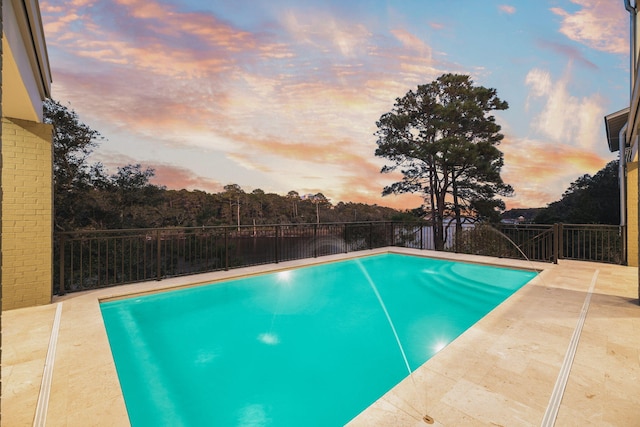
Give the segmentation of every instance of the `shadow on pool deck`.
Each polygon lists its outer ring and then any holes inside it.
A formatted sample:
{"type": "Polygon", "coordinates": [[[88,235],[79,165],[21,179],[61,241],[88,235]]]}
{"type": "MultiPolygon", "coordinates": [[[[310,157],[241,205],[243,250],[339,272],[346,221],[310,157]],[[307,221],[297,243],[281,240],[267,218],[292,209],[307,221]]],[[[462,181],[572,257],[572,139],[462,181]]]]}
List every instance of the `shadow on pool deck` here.
{"type": "MultiPolygon", "coordinates": [[[[556,265],[395,248],[388,248],[363,253],[326,257],[124,286],[68,295],[55,301],[63,304],[47,417],[47,426],[127,426],[128,420],[99,307],[99,299],[140,292],[146,292],[309,264],[389,251],[526,268],[545,268],[542,273],[462,335],[352,421],[348,426],[425,426],[421,416],[427,414],[436,420],[434,425],[453,426],[497,425],[510,426],[532,426],[541,424],[592,280],[597,272],[597,279],[556,421],[556,426],[640,426],[640,309],[637,298],[637,268],[575,261],[562,261],[556,265]]],[[[33,423],[56,306],[45,306],[2,312],[2,426],[27,426],[33,423]]]]}

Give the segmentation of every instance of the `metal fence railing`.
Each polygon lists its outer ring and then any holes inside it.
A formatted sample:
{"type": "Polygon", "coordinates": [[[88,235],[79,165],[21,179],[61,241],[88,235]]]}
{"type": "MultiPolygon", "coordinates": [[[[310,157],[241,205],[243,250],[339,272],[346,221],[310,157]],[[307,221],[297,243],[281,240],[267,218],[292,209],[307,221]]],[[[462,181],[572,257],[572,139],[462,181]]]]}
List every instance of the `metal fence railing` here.
{"type": "Polygon", "coordinates": [[[504,258],[517,258],[527,259],[532,261],[553,262],[557,260],[553,245],[554,239],[554,226],[531,224],[522,225],[500,224],[483,224],[463,231],[456,236],[454,246],[456,252],[499,257],[504,258]]]}
{"type": "Polygon", "coordinates": [[[179,276],[246,266],[280,262],[396,245],[424,248],[422,237],[425,224],[403,224],[388,222],[370,222],[362,223],[273,225],[262,226],[175,228],[153,229],[112,230],[65,232],[56,233],[54,245],[54,290],[55,294],[179,276]]]}
{"type": "Polygon", "coordinates": [[[559,251],[561,258],[577,260],[584,260],[616,264],[626,264],[626,250],[624,240],[624,227],[611,225],[597,225],[559,224],[559,251]]]}
{"type": "MultiPolygon", "coordinates": [[[[53,292],[57,294],[219,270],[322,256],[390,246],[398,246],[421,249],[434,249],[432,226],[427,222],[356,222],[350,223],[245,226],[83,231],[56,233],[54,241],[54,269],[53,292]]],[[[457,234],[449,228],[444,246],[446,251],[549,262],[556,262],[560,258],[586,260],[621,264],[625,262],[621,227],[592,225],[478,225],[466,227],[457,234]]]]}

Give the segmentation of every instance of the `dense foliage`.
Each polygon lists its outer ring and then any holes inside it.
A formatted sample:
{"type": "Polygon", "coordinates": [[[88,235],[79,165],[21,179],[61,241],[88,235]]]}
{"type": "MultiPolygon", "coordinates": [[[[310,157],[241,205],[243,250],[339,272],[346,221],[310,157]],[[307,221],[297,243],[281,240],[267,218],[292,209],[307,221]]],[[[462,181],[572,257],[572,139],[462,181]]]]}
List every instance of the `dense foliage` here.
{"type": "Polygon", "coordinates": [[[333,222],[398,220],[419,220],[420,211],[403,212],[390,208],[359,203],[341,202],[334,205],[321,193],[301,196],[297,191],[291,191],[284,196],[257,189],[247,194],[238,184],[227,185],[221,192],[212,194],[201,191],[171,190],[151,184],[155,170],[136,164],[119,167],[114,174],[109,175],[101,164],[89,162],[89,155],[102,139],[100,134],[82,122],[74,111],[56,101],[48,100],[45,104],[45,121],[54,125],[54,201],[56,230],[103,229],[190,226],[273,224],[333,222]]]}
{"type": "Polygon", "coordinates": [[[423,195],[428,216],[433,222],[433,235],[436,249],[443,249],[445,242],[447,218],[454,218],[456,228],[459,232],[465,219],[482,219],[497,220],[505,205],[498,196],[510,196],[514,190],[502,181],[500,174],[503,163],[503,153],[496,148],[504,136],[500,133],[501,128],[490,113],[494,110],[506,110],[509,104],[497,97],[497,90],[475,85],[468,75],[444,74],[431,83],[418,86],[417,91],[409,91],[403,98],[397,98],[392,111],[382,115],[378,122],[376,156],[387,158],[391,163],[382,169],[383,173],[399,170],[404,178],[384,189],[383,194],[414,192],[423,195]]]}
{"type": "Polygon", "coordinates": [[[561,200],[549,204],[547,208],[541,210],[533,221],[539,223],[606,224],[616,225],[620,223],[620,196],[618,174],[619,169],[618,160],[610,162],[593,176],[586,174],[574,181],[564,193],[561,200]]]}

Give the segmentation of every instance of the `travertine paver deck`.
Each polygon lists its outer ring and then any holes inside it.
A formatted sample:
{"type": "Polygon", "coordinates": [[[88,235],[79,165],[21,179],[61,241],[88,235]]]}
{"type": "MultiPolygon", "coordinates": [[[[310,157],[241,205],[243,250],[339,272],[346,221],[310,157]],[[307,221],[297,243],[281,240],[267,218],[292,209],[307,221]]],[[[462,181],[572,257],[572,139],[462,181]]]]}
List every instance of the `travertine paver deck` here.
{"type": "MultiPolygon", "coordinates": [[[[596,278],[594,291],[555,426],[640,426],[640,310],[637,299],[637,268],[569,261],[553,265],[392,248],[394,251],[528,268],[545,268],[540,275],[471,328],[351,422],[348,426],[425,426],[422,418],[426,413],[442,426],[535,426],[541,423],[592,280],[596,278]]],[[[126,426],[128,419],[99,309],[99,300],[107,297],[179,286],[307,264],[306,260],[119,287],[66,296],[55,301],[63,305],[46,426],[126,426]]],[[[55,309],[54,305],[3,312],[2,393],[2,426],[32,426],[55,309]]],[[[310,262],[324,262],[346,257],[342,255],[315,259],[310,262]]]]}

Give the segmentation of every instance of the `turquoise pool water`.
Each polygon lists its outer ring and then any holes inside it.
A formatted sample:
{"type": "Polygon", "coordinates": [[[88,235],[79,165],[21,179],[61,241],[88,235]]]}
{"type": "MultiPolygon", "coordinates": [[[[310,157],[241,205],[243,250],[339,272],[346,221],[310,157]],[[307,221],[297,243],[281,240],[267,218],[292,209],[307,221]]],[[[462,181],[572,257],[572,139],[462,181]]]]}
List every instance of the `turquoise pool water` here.
{"type": "Polygon", "coordinates": [[[345,424],[408,375],[406,364],[384,310],[389,314],[409,365],[413,371],[535,276],[535,272],[509,269],[394,254],[383,254],[144,296],[102,303],[101,309],[132,426],[339,426],[345,424]]]}

